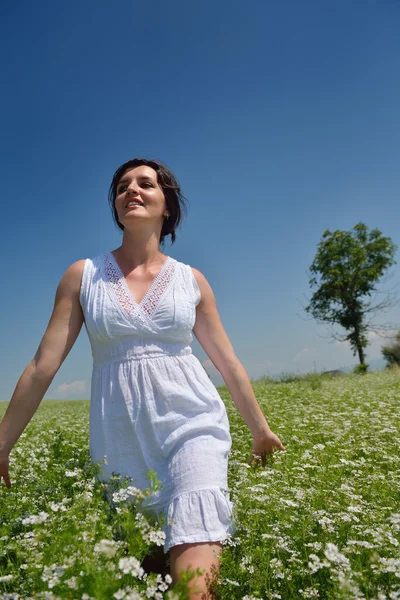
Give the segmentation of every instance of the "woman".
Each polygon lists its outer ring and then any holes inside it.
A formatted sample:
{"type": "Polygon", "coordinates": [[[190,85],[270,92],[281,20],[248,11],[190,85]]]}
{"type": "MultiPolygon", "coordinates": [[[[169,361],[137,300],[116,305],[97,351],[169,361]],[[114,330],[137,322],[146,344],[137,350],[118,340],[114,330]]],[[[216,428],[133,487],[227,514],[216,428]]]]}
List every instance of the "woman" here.
{"type": "Polygon", "coordinates": [[[102,475],[104,481],[114,472],[133,478],[133,485],[141,489],[148,487],[147,473],[153,467],[162,485],[148,500],[148,509],[166,516],[166,538],[164,552],[169,554],[173,582],[178,581],[180,570],[202,568],[203,576],[192,580],[192,598],[207,597],[206,580],[217,569],[222,543],[235,529],[232,517],[232,506],[227,489],[227,469],[231,438],[225,405],[198,359],[191,352],[192,331],[223,378],[238,408],[253,434],[253,458],[264,465],[266,454],[285,449],[278,437],[271,431],[256,400],[248,377],[237,357],[220,321],[213,292],[202,272],[161,253],[160,246],[167,234],[175,241],[175,229],[180,223],[184,199],[178,181],[165,165],[156,160],[132,159],[120,166],[115,173],[109,191],[109,200],[115,222],[123,232],[122,245],[114,251],[73,263],[65,272],[58,285],[53,312],[36,354],[21,376],[0,426],[0,478],[11,488],[8,457],[11,450],[35,412],[58,370],[74,344],[84,322],[90,340],[93,358],[90,412],[90,449],[92,460],[106,463],[102,475]]]}

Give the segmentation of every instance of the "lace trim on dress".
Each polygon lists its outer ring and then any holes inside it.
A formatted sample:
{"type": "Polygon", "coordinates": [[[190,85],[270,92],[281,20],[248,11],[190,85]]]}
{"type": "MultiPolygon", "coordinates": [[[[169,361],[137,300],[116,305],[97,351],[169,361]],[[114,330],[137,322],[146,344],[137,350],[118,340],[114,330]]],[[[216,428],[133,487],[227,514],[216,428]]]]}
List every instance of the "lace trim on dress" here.
{"type": "Polygon", "coordinates": [[[149,316],[153,314],[175,271],[176,261],[170,257],[165,261],[157,275],[146,292],[140,304],[136,302],[130,290],[119,266],[114,257],[110,252],[105,255],[105,267],[107,279],[117,299],[124,310],[130,315],[137,310],[140,309],[149,316]]]}
{"type": "Polygon", "coordinates": [[[150,316],[155,310],[162,296],[166,290],[170,281],[175,271],[176,262],[169,257],[168,258],[161,270],[147,291],[141,303],[142,309],[150,316]]]}

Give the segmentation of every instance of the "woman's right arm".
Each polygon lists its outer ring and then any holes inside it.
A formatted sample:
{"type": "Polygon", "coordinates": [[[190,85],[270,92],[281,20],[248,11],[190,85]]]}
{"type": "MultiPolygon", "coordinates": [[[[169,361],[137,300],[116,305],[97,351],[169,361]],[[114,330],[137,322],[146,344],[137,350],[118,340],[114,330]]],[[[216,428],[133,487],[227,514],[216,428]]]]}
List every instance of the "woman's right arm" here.
{"type": "MultiPolygon", "coordinates": [[[[0,425],[0,461],[7,458],[12,448],[33,416],[57,372],[73,346],[80,332],[84,319],[80,301],[80,288],[85,260],[79,260],[71,265],[66,271],[60,281],[56,293],[53,311],[46,330],[34,357],[24,370],[19,380],[0,425]]],[[[8,487],[3,468],[0,474],[0,484],[2,474],[8,487]]]]}

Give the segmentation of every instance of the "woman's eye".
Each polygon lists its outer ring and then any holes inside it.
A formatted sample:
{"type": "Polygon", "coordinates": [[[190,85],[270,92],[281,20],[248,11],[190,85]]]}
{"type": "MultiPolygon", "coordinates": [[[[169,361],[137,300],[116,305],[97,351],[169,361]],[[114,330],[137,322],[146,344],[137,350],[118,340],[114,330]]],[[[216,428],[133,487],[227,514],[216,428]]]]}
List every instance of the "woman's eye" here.
{"type": "MultiPolygon", "coordinates": [[[[126,185],[123,185],[117,188],[117,194],[119,194],[123,192],[127,187],[126,185]]],[[[145,182],[141,185],[146,186],[146,185],[152,187],[153,187],[153,184],[149,182],[145,182]]]]}

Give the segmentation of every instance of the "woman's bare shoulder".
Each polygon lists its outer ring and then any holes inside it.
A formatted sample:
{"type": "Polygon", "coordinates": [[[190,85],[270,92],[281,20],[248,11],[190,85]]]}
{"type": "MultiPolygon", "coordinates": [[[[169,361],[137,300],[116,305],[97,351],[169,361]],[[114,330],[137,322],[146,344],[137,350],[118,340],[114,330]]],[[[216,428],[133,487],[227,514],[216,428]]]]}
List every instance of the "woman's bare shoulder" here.
{"type": "Polygon", "coordinates": [[[71,264],[65,271],[60,280],[59,284],[59,288],[66,290],[74,291],[79,293],[80,288],[84,269],[85,265],[86,259],[80,259],[71,264]]]}

